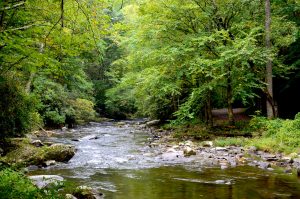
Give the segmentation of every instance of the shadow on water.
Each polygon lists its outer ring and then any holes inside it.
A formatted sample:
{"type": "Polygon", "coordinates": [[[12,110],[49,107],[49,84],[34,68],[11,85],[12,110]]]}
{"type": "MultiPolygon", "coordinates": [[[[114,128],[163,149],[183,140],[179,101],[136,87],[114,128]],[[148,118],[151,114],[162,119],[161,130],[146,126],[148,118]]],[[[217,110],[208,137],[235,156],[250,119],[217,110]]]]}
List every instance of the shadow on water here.
{"type": "Polygon", "coordinates": [[[169,161],[167,162],[155,157],[159,154],[159,150],[151,148],[146,145],[148,135],[145,131],[139,130],[132,122],[122,126],[118,126],[114,123],[105,123],[103,124],[94,124],[90,126],[77,129],[70,132],[63,133],[55,138],[51,138],[52,141],[74,144],[78,151],[68,164],[63,164],[31,172],[32,175],[37,174],[51,174],[60,175],[78,185],[86,184],[93,187],[104,193],[106,199],[173,199],[224,198],[244,199],[261,198],[300,198],[300,183],[296,176],[280,173],[267,171],[247,166],[231,168],[223,170],[219,168],[209,168],[197,167],[194,162],[186,162],[182,163],[169,161]],[[70,141],[75,138],[79,139],[80,142],[70,141]]]}

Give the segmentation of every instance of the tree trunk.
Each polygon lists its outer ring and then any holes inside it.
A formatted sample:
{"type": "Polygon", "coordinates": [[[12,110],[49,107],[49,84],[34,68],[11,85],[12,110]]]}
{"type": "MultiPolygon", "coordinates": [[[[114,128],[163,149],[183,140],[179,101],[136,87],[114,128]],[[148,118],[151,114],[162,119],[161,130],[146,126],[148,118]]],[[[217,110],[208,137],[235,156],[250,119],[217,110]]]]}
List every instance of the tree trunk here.
{"type": "MultiPolygon", "coordinates": [[[[275,114],[274,112],[273,93],[273,88],[272,69],[272,61],[270,57],[269,57],[267,61],[266,68],[266,72],[267,96],[266,104],[267,116],[269,118],[273,118],[275,114]]],[[[271,27],[270,29],[271,23],[271,9],[270,0],[266,0],[265,3],[265,22],[266,46],[267,50],[271,51],[271,27]]]]}
{"type": "Polygon", "coordinates": [[[64,0],[61,0],[61,26],[63,29],[64,25],[64,0]]]}
{"type": "Polygon", "coordinates": [[[235,121],[234,119],[233,108],[233,92],[232,87],[231,72],[231,68],[232,67],[228,66],[227,83],[227,99],[228,115],[228,119],[229,125],[234,125],[235,121]]]}
{"type": "Polygon", "coordinates": [[[209,91],[206,103],[206,117],[207,123],[209,127],[213,127],[213,122],[212,109],[211,94],[211,92],[209,91]]]}

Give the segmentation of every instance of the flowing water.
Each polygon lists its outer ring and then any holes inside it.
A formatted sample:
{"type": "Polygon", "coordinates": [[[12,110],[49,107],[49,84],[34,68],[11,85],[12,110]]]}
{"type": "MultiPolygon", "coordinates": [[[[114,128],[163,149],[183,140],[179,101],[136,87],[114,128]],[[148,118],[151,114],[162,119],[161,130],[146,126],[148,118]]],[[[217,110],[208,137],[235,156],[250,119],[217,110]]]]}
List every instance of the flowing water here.
{"type": "Polygon", "coordinates": [[[118,123],[109,122],[103,123],[94,123],[88,126],[69,131],[61,132],[58,136],[47,139],[50,141],[70,144],[75,145],[77,150],[76,155],[70,160],[68,164],[61,164],[43,169],[32,171],[29,175],[46,174],[59,175],[72,182],[78,185],[87,185],[96,188],[105,195],[105,199],[181,199],[218,198],[223,199],[274,198],[300,198],[300,181],[295,175],[263,170],[247,166],[241,166],[222,170],[218,167],[210,167],[198,165],[196,161],[188,158],[178,159],[174,158],[164,159],[162,156],[159,148],[149,147],[147,143],[149,135],[147,131],[139,130],[136,125],[137,121],[127,121],[125,125],[118,126],[118,123]]]}

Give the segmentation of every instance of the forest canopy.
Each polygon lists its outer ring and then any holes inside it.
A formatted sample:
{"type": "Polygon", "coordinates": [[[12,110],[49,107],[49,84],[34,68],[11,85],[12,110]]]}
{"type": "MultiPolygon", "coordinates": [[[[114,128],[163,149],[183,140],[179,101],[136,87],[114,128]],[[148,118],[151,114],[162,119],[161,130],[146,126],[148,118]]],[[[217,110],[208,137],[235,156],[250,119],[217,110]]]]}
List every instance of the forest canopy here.
{"type": "MultiPolygon", "coordinates": [[[[270,1],[269,16],[266,1],[259,0],[102,0],[1,0],[0,8],[0,138],[21,135],[35,128],[71,126],[93,120],[99,116],[121,119],[131,117],[147,117],[178,122],[198,119],[213,126],[212,110],[216,108],[228,108],[228,122],[234,123],[233,108],[246,107],[251,114],[257,111],[266,114],[266,101],[270,100],[274,112],[278,109],[279,116],[292,117],[300,110],[298,103],[290,103],[284,97],[295,93],[300,80],[299,71],[299,42],[300,2],[296,0],[278,0],[270,1]],[[274,82],[274,96],[270,94],[266,80],[266,66],[268,62],[272,64],[271,78],[274,82]],[[266,45],[268,38],[270,32],[269,45],[266,45]],[[270,29],[266,27],[269,21],[270,29]],[[287,107],[287,103],[294,107],[287,107]]],[[[295,102],[300,98],[294,95],[295,102]]]]}

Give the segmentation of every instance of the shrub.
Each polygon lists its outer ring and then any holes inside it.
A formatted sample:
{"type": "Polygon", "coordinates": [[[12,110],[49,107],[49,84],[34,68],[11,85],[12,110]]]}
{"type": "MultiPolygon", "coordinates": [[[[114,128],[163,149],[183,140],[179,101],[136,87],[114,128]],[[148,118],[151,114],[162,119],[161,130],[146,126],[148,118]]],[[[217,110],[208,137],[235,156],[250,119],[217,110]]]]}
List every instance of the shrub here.
{"type": "Polygon", "coordinates": [[[76,123],[80,123],[90,121],[94,119],[96,114],[95,110],[94,109],[94,104],[92,101],[85,99],[78,98],[75,100],[71,100],[70,103],[72,107],[74,116],[76,123]]]}
{"type": "Polygon", "coordinates": [[[12,170],[10,169],[5,169],[1,171],[0,172],[0,198],[3,199],[34,199],[32,198],[39,199],[46,199],[50,198],[54,199],[58,198],[62,198],[63,197],[59,197],[57,191],[54,190],[46,191],[42,189],[41,190],[31,183],[31,182],[27,177],[20,173],[12,170]]]}
{"type": "Polygon", "coordinates": [[[252,124],[253,130],[259,131],[261,136],[258,137],[252,140],[249,144],[256,146],[260,149],[269,151],[273,152],[277,151],[289,153],[292,152],[298,152],[300,145],[300,123],[299,112],[293,120],[289,120],[277,119],[269,120],[265,118],[255,118],[249,123],[252,124]]]}
{"type": "Polygon", "coordinates": [[[1,79],[0,84],[0,97],[1,95],[0,102],[0,138],[9,137],[20,136],[24,134],[33,128],[35,124],[39,124],[40,120],[39,114],[35,112],[36,105],[36,101],[33,96],[28,94],[24,91],[23,87],[11,78],[4,78],[6,79],[1,79]]]}

